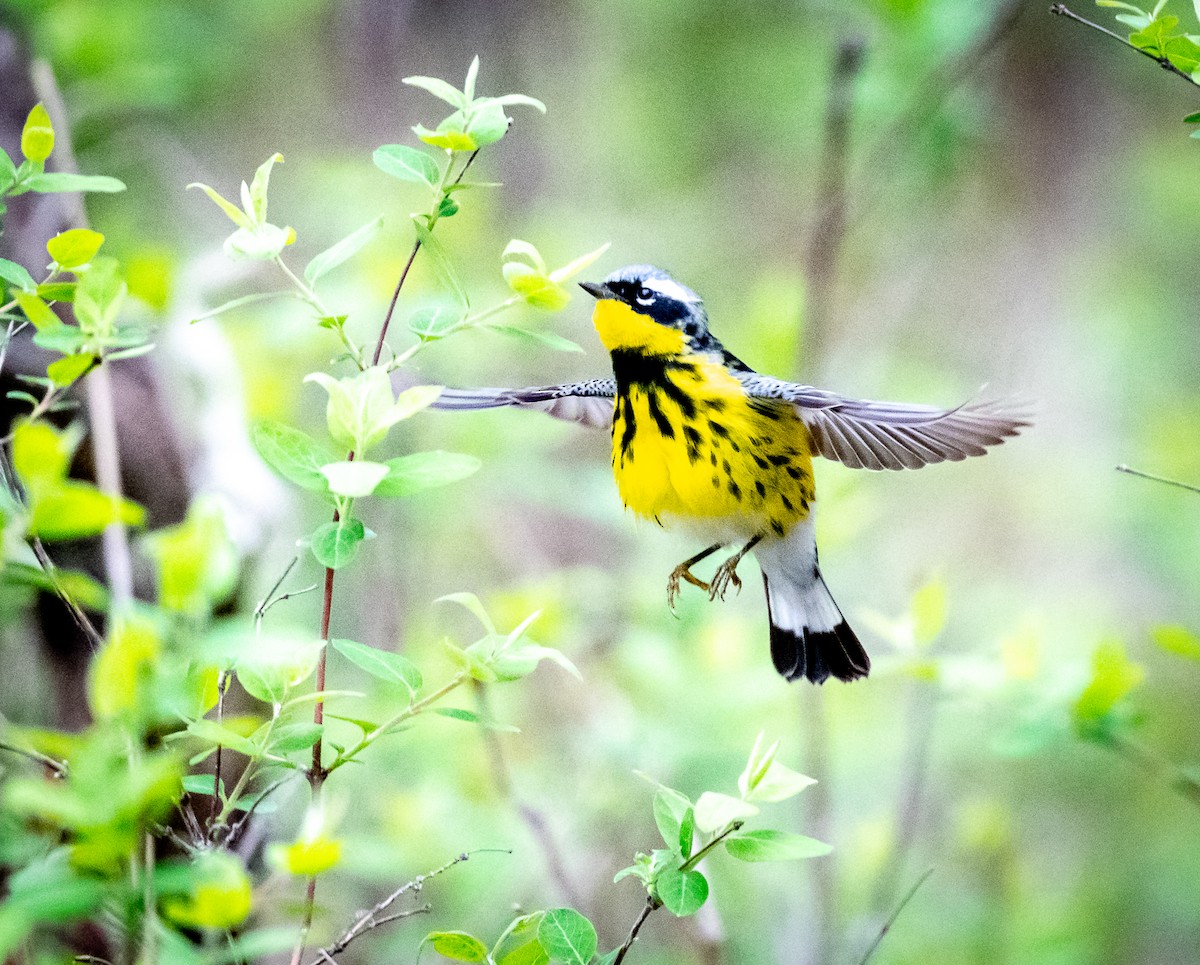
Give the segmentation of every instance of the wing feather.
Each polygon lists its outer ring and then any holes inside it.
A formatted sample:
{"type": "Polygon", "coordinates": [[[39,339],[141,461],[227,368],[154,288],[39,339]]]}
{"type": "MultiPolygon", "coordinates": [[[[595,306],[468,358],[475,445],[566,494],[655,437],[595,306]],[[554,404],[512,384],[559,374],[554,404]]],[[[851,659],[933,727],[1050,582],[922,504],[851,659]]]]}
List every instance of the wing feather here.
{"type": "Polygon", "coordinates": [[[612,424],[616,381],[600,379],[577,383],[518,389],[483,388],[461,389],[444,389],[432,408],[449,410],[480,409],[506,406],[515,406],[540,410],[556,418],[596,428],[609,428],[612,424]]]}
{"type": "Polygon", "coordinates": [[[791,402],[809,430],[815,453],[853,467],[873,470],[915,468],[943,461],[955,461],[984,454],[990,446],[998,445],[1031,424],[1025,411],[1009,402],[993,401],[966,403],[951,410],[922,405],[852,399],[812,387],[748,373],[742,379],[750,396],[791,402]]]}

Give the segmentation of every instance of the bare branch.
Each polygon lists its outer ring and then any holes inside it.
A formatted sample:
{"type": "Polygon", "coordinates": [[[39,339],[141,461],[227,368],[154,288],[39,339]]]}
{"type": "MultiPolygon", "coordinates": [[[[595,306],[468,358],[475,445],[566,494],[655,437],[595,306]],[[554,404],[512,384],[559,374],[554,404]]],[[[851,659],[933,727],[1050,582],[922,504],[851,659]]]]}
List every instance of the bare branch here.
{"type": "Polygon", "coordinates": [[[651,913],[661,906],[652,899],[648,899],[646,904],[633,924],[625,942],[620,948],[613,961],[613,965],[621,965],[626,955],[637,939],[639,931],[651,913]]]}
{"type": "Polygon", "coordinates": [[[935,869],[931,866],[920,876],[899,903],[895,910],[884,923],[874,941],[860,961],[859,965],[866,965],[894,924],[903,910],[919,889],[932,874],[935,869]]]}
{"type": "Polygon", "coordinates": [[[1124,464],[1120,464],[1114,468],[1120,472],[1190,491],[1196,493],[1200,493],[1200,487],[1148,473],[1130,467],[1124,464]]]}

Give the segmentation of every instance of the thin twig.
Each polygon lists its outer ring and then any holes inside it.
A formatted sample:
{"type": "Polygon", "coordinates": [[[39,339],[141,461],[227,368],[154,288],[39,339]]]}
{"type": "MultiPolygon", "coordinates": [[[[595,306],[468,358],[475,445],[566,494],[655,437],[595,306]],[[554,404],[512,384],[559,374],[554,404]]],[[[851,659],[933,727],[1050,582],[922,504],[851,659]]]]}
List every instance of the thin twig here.
{"type": "Polygon", "coordinates": [[[56,594],[66,607],[87,641],[91,650],[96,653],[103,643],[103,637],[79,605],[70,595],[61,581],[56,567],[45,548],[40,538],[34,537],[30,544],[44,572],[47,576],[56,594]]]}
{"type": "Polygon", "coordinates": [[[616,956],[613,961],[613,965],[621,965],[626,955],[637,939],[639,931],[651,913],[662,905],[649,898],[632,926],[624,944],[620,947],[616,956]]]}
{"type": "Polygon", "coordinates": [[[1135,469],[1125,464],[1121,464],[1114,467],[1117,471],[1182,489],[1195,493],[1200,493],[1200,487],[1179,481],[1159,476],[1135,469]]]}
{"type": "Polygon", "coordinates": [[[289,782],[289,778],[283,778],[270,785],[260,794],[238,822],[230,827],[224,842],[225,848],[232,848],[236,843],[245,827],[261,803],[276,790],[289,782]]]}
{"type": "Polygon", "coordinates": [[[254,612],[254,618],[256,623],[261,622],[275,595],[292,570],[298,562],[300,556],[294,556],[263,599],[259,603],[254,612]]]}
{"type": "Polygon", "coordinates": [[[1128,39],[1101,25],[1093,22],[1073,12],[1064,3],[1055,3],[1050,6],[1050,13],[1056,15],[1065,17],[1099,32],[1134,50],[1156,62],[1165,70],[1183,79],[1193,86],[1200,86],[1190,74],[1174,65],[1167,56],[1154,53],[1147,49],[1139,47],[1132,43],[1128,39]]]}
{"type": "Polygon", "coordinates": [[[906,906],[926,880],[931,876],[935,869],[931,867],[921,874],[882,926],[874,941],[858,964],[866,965],[874,953],[878,948],[906,906]]]}
{"type": "Polygon", "coordinates": [[[367,931],[398,919],[429,912],[432,908],[428,904],[423,907],[380,917],[384,912],[401,897],[407,893],[419,894],[426,882],[467,860],[474,854],[498,849],[484,849],[462,853],[438,868],[418,876],[394,891],[370,909],[360,913],[354,922],[340,938],[331,945],[318,951],[318,958],[309,965],[316,965],[342,952],[357,938],[367,931]]]}
{"type": "Polygon", "coordinates": [[[25,757],[53,771],[58,778],[65,778],[69,772],[67,764],[35,750],[19,747],[4,741],[0,740],[0,749],[25,757]]]}

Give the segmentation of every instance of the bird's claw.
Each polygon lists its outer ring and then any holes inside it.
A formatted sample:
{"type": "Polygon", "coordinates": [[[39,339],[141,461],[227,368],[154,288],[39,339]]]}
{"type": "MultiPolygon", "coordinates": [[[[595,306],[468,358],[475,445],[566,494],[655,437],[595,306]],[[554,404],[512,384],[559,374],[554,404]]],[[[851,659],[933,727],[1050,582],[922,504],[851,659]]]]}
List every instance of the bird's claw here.
{"type": "Polygon", "coordinates": [[[736,568],[740,560],[740,555],[730,558],[721,564],[717,569],[708,588],[710,601],[719,599],[723,601],[730,585],[739,593],[743,584],[736,572],[736,568]]]}
{"type": "Polygon", "coordinates": [[[681,564],[673,570],[668,579],[667,593],[668,605],[672,612],[675,613],[675,603],[681,588],[681,580],[685,580],[707,592],[711,592],[711,584],[704,582],[692,574],[686,564],[681,564]]]}

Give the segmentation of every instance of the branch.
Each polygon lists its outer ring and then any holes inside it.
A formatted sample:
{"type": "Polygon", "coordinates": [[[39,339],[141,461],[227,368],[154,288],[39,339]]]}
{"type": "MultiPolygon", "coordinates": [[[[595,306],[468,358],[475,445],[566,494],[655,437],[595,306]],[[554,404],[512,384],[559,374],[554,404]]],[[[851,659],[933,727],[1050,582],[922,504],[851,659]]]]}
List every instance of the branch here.
{"type": "Polygon", "coordinates": [[[1050,6],[1050,13],[1058,16],[1062,16],[1088,27],[1101,33],[1153,60],[1160,65],[1163,69],[1180,77],[1193,86],[1200,86],[1198,82],[1188,73],[1175,66],[1165,55],[1161,55],[1131,43],[1128,39],[1101,25],[1093,22],[1073,12],[1062,3],[1055,3],[1050,6]]]}
{"type": "Polygon", "coordinates": [[[903,910],[919,889],[932,874],[935,869],[931,866],[920,876],[899,903],[896,908],[882,926],[873,944],[868,949],[858,965],[866,965],[886,936],[903,910]]]}
{"type": "Polygon", "coordinates": [[[626,955],[636,940],[640,929],[651,913],[662,906],[649,897],[646,904],[633,924],[626,940],[619,950],[613,961],[613,965],[621,965],[626,955]]]}
{"type": "Polygon", "coordinates": [[[363,912],[339,939],[331,945],[318,951],[317,956],[309,965],[320,965],[343,951],[357,938],[365,932],[394,921],[429,912],[433,906],[427,904],[422,907],[387,915],[382,915],[394,902],[407,893],[419,894],[425,883],[429,880],[468,860],[472,854],[491,849],[482,849],[475,851],[462,853],[440,867],[418,876],[397,889],[369,910],[363,912]]]}
{"type": "Polygon", "coordinates": [[[1121,464],[1114,467],[1117,471],[1131,475],[1183,489],[1196,493],[1200,493],[1200,487],[1148,473],[1132,468],[1125,464],[1121,464]]]}
{"type": "Polygon", "coordinates": [[[25,757],[53,771],[58,778],[66,778],[69,769],[66,764],[40,752],[30,749],[18,747],[0,739],[0,749],[25,757]]]}

